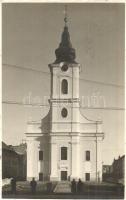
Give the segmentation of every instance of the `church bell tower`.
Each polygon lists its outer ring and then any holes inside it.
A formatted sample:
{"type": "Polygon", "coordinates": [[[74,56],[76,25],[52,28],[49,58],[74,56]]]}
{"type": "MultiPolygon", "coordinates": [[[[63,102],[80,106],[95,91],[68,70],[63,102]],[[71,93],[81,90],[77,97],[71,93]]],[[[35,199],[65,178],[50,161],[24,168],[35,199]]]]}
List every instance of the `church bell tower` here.
{"type": "MultiPolygon", "coordinates": [[[[51,155],[52,159],[51,166],[51,178],[54,179],[58,176],[54,173],[53,175],[54,170],[52,169],[56,169],[57,161],[58,160],[54,161],[55,155],[52,153],[57,154],[62,153],[61,150],[62,147],[66,147],[68,154],[71,144],[73,140],[77,147],[79,139],[79,84],[79,79],[80,65],[76,61],[76,55],[75,50],[72,46],[70,39],[70,35],[68,30],[67,21],[67,17],[64,18],[65,24],[61,39],[61,43],[60,43],[58,48],[55,50],[56,58],[55,62],[53,64],[49,64],[51,75],[51,95],[50,99],[51,117],[51,155]],[[54,149],[57,145],[61,145],[59,149],[54,149]]],[[[75,177],[77,176],[77,172],[72,171],[72,166],[76,168],[76,163],[73,165],[68,163],[74,162],[71,160],[70,162],[70,158],[68,155],[69,159],[63,161],[61,160],[60,166],[62,172],[62,163],[69,166],[68,168],[71,173],[69,171],[69,176],[73,175],[75,177]],[[71,165],[71,169],[69,169],[70,167],[71,165]]],[[[79,156],[78,147],[74,151],[74,158],[79,156]]],[[[61,154],[58,158],[60,159],[61,154]]]]}

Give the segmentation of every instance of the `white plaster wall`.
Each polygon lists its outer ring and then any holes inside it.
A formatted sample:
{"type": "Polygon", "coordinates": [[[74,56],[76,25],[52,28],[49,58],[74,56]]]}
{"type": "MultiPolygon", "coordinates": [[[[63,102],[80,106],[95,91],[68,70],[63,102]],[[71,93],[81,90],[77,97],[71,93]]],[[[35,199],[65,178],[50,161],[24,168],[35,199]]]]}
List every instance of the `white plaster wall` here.
{"type": "Polygon", "coordinates": [[[63,170],[68,171],[68,175],[69,173],[69,158],[70,160],[69,153],[69,143],[70,139],[68,136],[67,138],[64,136],[60,136],[60,135],[56,137],[52,137],[51,148],[52,150],[51,155],[53,159],[53,162],[51,166],[51,175],[50,179],[53,180],[59,180],[60,182],[61,178],[61,171],[63,170]],[[67,147],[68,149],[68,159],[66,160],[61,160],[61,147],[67,147]]]}
{"type": "Polygon", "coordinates": [[[63,170],[67,171],[67,175],[73,177],[71,178],[75,178],[79,177],[79,167],[78,167],[80,164],[79,158],[80,154],[79,137],[75,137],[77,136],[70,138],[72,137],[60,136],[60,135],[56,137],[55,138],[51,144],[51,148],[52,150],[51,155],[53,158],[53,162],[51,166],[51,180],[59,180],[61,179],[61,171],[63,170]],[[61,160],[61,147],[67,147],[67,160],[61,160]],[[55,144],[54,142],[55,139],[55,144]]]}
{"type": "Polygon", "coordinates": [[[72,82],[73,80],[73,97],[75,98],[79,98],[79,73],[80,69],[79,68],[79,64],[78,67],[74,67],[72,71],[73,78],[72,82]]]}
{"type": "Polygon", "coordinates": [[[78,142],[77,143],[75,142],[73,143],[72,144],[72,168],[71,179],[75,178],[76,180],[79,176],[80,168],[80,146],[78,142]]]}
{"type": "Polygon", "coordinates": [[[56,142],[54,140],[56,139],[51,138],[51,161],[50,165],[51,169],[50,180],[55,181],[53,180],[58,180],[58,167],[57,163],[58,159],[57,161],[58,155],[57,157],[58,151],[58,147],[56,142]]]}
{"type": "Polygon", "coordinates": [[[102,181],[102,167],[103,163],[102,150],[102,140],[98,140],[97,150],[98,156],[98,162],[99,160],[98,165],[98,173],[99,181],[102,181]]]}
{"type": "Polygon", "coordinates": [[[63,65],[63,63],[60,63],[60,65],[51,64],[51,72],[52,94],[52,98],[73,98],[79,98],[79,75],[80,65],[78,64],[69,64],[68,70],[64,72],[61,69],[61,68],[63,65]],[[65,95],[61,93],[61,83],[63,79],[67,79],[68,81],[68,94],[65,95]]]}
{"type": "Polygon", "coordinates": [[[79,116],[79,111],[78,106],[79,108],[79,103],[77,102],[75,103],[63,103],[59,104],[57,103],[53,103],[52,108],[52,132],[78,132],[80,131],[79,116]],[[68,113],[67,117],[63,118],[61,114],[61,112],[64,107],[67,109],[68,113]],[[71,123],[72,121],[72,125],[71,123]]]}
{"type": "MultiPolygon", "coordinates": [[[[76,179],[81,178],[84,182],[85,180],[85,173],[90,173],[90,179],[91,181],[95,181],[96,177],[96,142],[95,138],[90,137],[86,138],[87,137],[67,136],[69,137],[64,136],[60,136],[60,133],[59,136],[52,136],[50,141],[48,137],[30,138],[27,142],[28,146],[27,153],[28,158],[27,161],[27,176],[28,180],[31,180],[33,176],[34,177],[36,178],[36,181],[39,177],[39,172],[42,172],[44,176],[44,180],[46,180],[50,177],[51,180],[60,180],[61,178],[61,172],[62,170],[66,170],[68,172],[68,176],[71,176],[71,179],[75,178],[76,179]],[[68,149],[68,158],[66,161],[62,161],[61,158],[61,147],[65,145],[68,149]],[[85,151],[86,151],[89,150],[90,152],[90,161],[86,161],[85,158],[85,151]],[[43,157],[44,157],[43,161],[39,161],[39,150],[43,150],[43,157]]],[[[100,180],[101,182],[102,174],[102,156],[101,151],[102,151],[101,147],[102,143],[98,138],[97,145],[98,154],[97,152],[98,157],[97,170],[99,174],[100,180]]]]}
{"type": "Polygon", "coordinates": [[[31,180],[34,177],[37,181],[38,179],[38,148],[39,142],[35,140],[37,139],[35,137],[33,138],[29,138],[27,141],[27,180],[31,180]]]}
{"type": "Polygon", "coordinates": [[[27,133],[41,133],[41,122],[36,123],[38,122],[29,122],[27,125],[27,133]]]}
{"type": "Polygon", "coordinates": [[[39,138],[40,142],[39,150],[42,150],[43,152],[43,161],[38,161],[39,165],[39,169],[38,173],[41,173],[39,172],[43,173],[43,179],[45,180],[49,180],[50,172],[50,137],[48,136],[43,136],[39,138]]]}
{"type": "MultiPolygon", "coordinates": [[[[80,143],[80,152],[81,150],[80,161],[81,164],[80,169],[80,175],[85,182],[85,173],[92,173],[94,174],[95,172],[95,160],[96,162],[95,153],[96,153],[95,148],[95,142],[90,140],[91,139],[87,140],[85,139],[87,138],[83,139],[85,138],[81,138],[80,143]],[[86,161],[85,152],[89,150],[90,152],[90,161],[86,161]]],[[[92,178],[92,174],[90,176],[91,180],[92,178]]]]}
{"type": "MultiPolygon", "coordinates": [[[[95,119],[93,123],[93,121],[90,121],[90,119],[88,119],[83,115],[80,113],[79,120],[80,118],[80,131],[83,132],[86,130],[87,133],[87,131],[92,132],[96,132],[96,123],[95,119]]],[[[97,125],[97,132],[100,132],[101,134],[103,127],[101,126],[103,126],[102,122],[98,122],[97,125]]]]}
{"type": "MultiPolygon", "coordinates": [[[[80,178],[81,176],[84,181],[85,181],[85,173],[90,173],[90,179],[91,181],[95,181],[96,179],[96,142],[95,138],[93,139],[94,138],[88,139],[86,141],[86,138],[82,138],[81,140],[80,138],[80,153],[81,151],[80,158],[80,178]],[[85,152],[89,150],[90,152],[90,161],[86,161],[85,158],[85,152]]],[[[100,175],[100,179],[101,181],[102,169],[102,156],[101,141],[98,141],[97,144],[97,150],[98,148],[97,155],[97,173],[99,170],[100,175]]]]}

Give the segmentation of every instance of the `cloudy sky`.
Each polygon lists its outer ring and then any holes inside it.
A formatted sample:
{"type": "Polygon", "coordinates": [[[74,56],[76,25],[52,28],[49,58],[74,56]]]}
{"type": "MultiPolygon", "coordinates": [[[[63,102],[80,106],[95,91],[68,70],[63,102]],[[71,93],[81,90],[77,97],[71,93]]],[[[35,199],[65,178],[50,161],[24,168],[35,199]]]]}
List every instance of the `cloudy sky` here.
{"type": "MultiPolygon", "coordinates": [[[[124,108],[124,4],[112,4],[108,3],[104,4],[87,4],[85,3],[81,4],[77,3],[75,4],[68,4],[68,9],[69,21],[68,23],[72,44],[76,51],[76,61],[81,64],[80,83],[80,99],[83,99],[83,106],[107,107],[103,109],[81,109],[82,113],[89,118],[95,120],[99,119],[103,120],[103,130],[105,134],[105,138],[103,142],[103,160],[105,164],[111,164],[114,157],[116,158],[124,153],[124,110],[121,108],[124,108]],[[95,104],[91,101],[93,96],[96,96],[98,100],[95,104]]],[[[30,97],[30,103],[36,103],[47,104],[46,100],[50,94],[50,77],[48,64],[55,61],[55,50],[59,45],[64,24],[64,4],[55,4],[31,3],[25,4],[21,3],[11,4],[3,4],[2,14],[3,26],[3,60],[3,101],[27,102],[30,97]]],[[[7,104],[3,103],[3,141],[9,144],[19,144],[24,137],[27,130],[27,121],[31,120],[38,121],[47,114],[50,106],[38,107],[25,106],[16,104],[7,104]]]]}

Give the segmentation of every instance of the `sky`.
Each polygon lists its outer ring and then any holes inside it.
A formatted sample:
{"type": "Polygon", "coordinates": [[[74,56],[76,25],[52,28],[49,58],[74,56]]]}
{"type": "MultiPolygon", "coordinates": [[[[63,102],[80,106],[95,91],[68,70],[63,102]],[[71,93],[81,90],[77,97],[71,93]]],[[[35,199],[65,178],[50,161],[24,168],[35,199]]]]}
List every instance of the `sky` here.
{"type": "MultiPolygon", "coordinates": [[[[81,104],[84,106],[105,107],[114,109],[81,109],[81,112],[87,117],[95,120],[99,119],[103,121],[103,131],[105,135],[102,146],[103,150],[103,160],[104,164],[111,164],[114,158],[124,154],[124,109],[124,77],[124,19],[124,4],[119,3],[115,4],[107,3],[98,4],[90,3],[70,3],[68,6],[68,26],[72,44],[76,51],[76,61],[81,64],[80,83],[80,94],[81,104]],[[94,103],[92,100],[95,95],[97,102],[94,103]]],[[[3,3],[2,12],[2,61],[3,65],[2,74],[2,97],[3,101],[13,101],[25,103],[29,102],[30,97],[30,103],[35,103],[48,104],[47,100],[50,94],[50,76],[48,64],[55,61],[55,50],[59,45],[64,25],[64,3],[59,3],[47,4],[41,3],[3,3]]],[[[3,119],[3,141],[9,144],[15,145],[20,143],[25,137],[27,130],[27,123],[29,120],[40,121],[48,112],[49,106],[40,107],[36,106],[28,106],[13,104],[7,104],[3,103],[2,111],[3,119]]]]}

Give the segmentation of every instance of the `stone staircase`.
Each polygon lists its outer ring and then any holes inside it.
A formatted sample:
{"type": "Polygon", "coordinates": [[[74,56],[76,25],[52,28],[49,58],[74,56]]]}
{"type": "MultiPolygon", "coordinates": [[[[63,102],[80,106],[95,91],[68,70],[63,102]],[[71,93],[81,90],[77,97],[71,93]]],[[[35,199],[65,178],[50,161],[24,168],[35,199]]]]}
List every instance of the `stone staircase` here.
{"type": "Polygon", "coordinates": [[[56,193],[71,193],[71,183],[67,181],[60,181],[62,182],[58,182],[56,186],[57,187],[55,187],[53,192],[56,193]]]}

